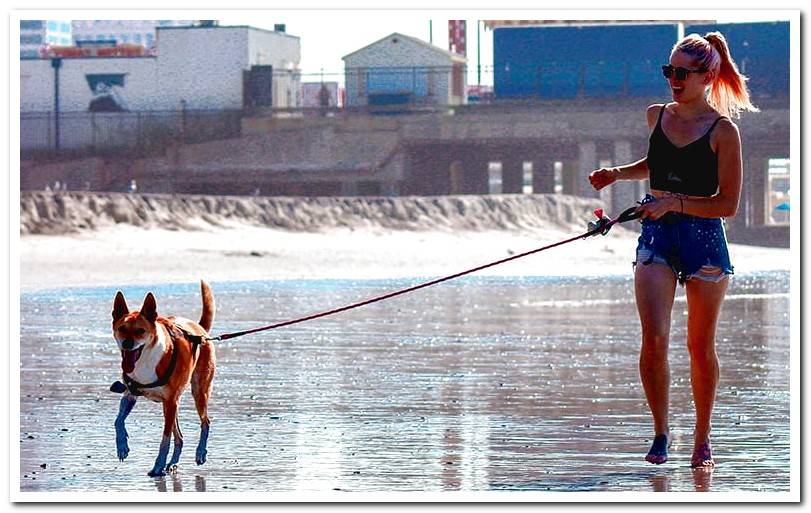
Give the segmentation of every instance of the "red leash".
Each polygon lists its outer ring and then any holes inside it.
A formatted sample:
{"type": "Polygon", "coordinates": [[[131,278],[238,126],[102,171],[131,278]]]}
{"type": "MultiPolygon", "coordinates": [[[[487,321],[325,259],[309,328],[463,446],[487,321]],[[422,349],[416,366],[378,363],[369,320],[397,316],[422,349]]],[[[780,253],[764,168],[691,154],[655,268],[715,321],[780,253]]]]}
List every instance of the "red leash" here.
{"type": "Polygon", "coordinates": [[[617,219],[613,220],[603,215],[602,208],[594,211],[599,221],[588,223],[589,232],[539,248],[483,265],[451,275],[429,281],[407,288],[331,310],[284,322],[237,332],[222,334],[215,337],[209,337],[208,340],[226,340],[253,333],[279,328],[335,314],[360,307],[411,292],[472,273],[559,246],[581,239],[600,234],[606,235],[612,226],[641,217],[635,211],[637,207],[631,207],[623,212],[617,219]]]}

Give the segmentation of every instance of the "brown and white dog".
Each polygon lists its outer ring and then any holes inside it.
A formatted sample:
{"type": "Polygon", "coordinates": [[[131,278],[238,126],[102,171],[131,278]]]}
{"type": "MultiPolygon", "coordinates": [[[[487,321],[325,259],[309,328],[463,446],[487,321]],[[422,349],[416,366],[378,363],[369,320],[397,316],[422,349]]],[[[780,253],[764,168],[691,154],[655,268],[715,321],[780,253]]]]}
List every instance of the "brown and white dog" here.
{"type": "Polygon", "coordinates": [[[197,465],[205,463],[210,422],[207,410],[216,365],[214,346],[207,337],[216,310],[210,287],[201,280],[202,313],[198,323],[179,317],[158,317],[155,298],[151,292],[146,295],[140,311],[130,312],[122,292],[116,293],[112,315],[113,334],[122,355],[123,384],[117,381],[110,390],[123,393],[117,418],[115,422],[117,453],[121,462],[128,456],[129,450],[125,420],[140,395],[163,405],[164,427],[159,453],[149,476],[161,476],[176,467],[182,450],[183,440],[177,417],[179,399],[190,382],[196,407],[201,423],[200,439],[196,451],[197,465]],[[174,448],[171,459],[167,462],[170,439],[174,434],[174,448]]]}

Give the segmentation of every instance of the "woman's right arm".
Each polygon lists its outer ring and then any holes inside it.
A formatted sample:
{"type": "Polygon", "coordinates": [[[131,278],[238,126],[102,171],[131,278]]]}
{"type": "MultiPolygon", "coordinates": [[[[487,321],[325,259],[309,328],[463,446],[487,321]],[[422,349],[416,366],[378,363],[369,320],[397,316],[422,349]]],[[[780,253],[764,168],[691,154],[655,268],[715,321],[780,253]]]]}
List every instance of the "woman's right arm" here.
{"type": "MultiPolygon", "coordinates": [[[[621,166],[609,168],[602,168],[593,172],[589,176],[589,180],[595,189],[599,190],[619,180],[643,180],[649,178],[649,169],[647,165],[647,156],[633,163],[621,166]]],[[[658,119],[660,109],[665,107],[659,103],[648,107],[646,114],[649,128],[652,131],[658,119]]]]}
{"type": "Polygon", "coordinates": [[[647,156],[633,163],[622,166],[609,168],[602,168],[592,172],[589,176],[589,180],[592,185],[597,191],[619,180],[643,180],[649,178],[649,170],[647,164],[647,156]]]}

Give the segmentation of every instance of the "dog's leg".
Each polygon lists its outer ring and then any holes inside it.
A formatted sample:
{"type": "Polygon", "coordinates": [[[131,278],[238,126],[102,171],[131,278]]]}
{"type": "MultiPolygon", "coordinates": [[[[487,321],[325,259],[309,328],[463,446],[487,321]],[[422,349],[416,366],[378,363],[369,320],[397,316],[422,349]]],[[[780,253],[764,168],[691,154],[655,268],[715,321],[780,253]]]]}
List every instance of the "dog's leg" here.
{"type": "Polygon", "coordinates": [[[172,457],[166,468],[167,472],[175,470],[180,457],[183,445],[183,436],[179,424],[179,420],[180,419],[176,418],[174,428],[173,430],[174,446],[172,457]]]}
{"type": "Polygon", "coordinates": [[[196,451],[196,463],[199,465],[205,463],[207,455],[207,443],[209,434],[210,420],[207,413],[207,406],[212,389],[212,385],[215,369],[215,357],[214,346],[210,343],[200,346],[200,353],[197,365],[193,374],[191,382],[192,386],[192,393],[201,423],[200,439],[196,451]]]}
{"type": "Polygon", "coordinates": [[[163,401],[164,419],[164,425],[163,434],[159,450],[159,453],[152,470],[147,473],[151,477],[165,476],[166,462],[168,455],[172,432],[176,423],[178,402],[178,398],[170,398],[163,401]]]}
{"type": "Polygon", "coordinates": [[[117,454],[120,461],[122,461],[128,456],[129,448],[127,440],[128,436],[125,426],[125,420],[132,410],[137,400],[136,396],[125,393],[120,400],[119,412],[114,424],[115,425],[117,454]]]}

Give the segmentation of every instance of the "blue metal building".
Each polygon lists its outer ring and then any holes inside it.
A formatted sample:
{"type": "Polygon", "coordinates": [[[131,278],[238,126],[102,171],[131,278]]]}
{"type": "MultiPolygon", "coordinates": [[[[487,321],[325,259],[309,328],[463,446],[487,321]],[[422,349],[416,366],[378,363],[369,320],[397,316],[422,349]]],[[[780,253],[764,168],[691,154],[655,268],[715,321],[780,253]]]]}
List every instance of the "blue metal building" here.
{"type": "MultiPolygon", "coordinates": [[[[522,98],[549,99],[639,97],[667,97],[669,93],[666,80],[662,77],[660,67],[668,61],[671,49],[678,39],[678,24],[563,26],[502,27],[494,29],[494,91],[497,98],[515,99],[522,98]]],[[[684,34],[695,32],[701,34],[716,30],[721,31],[729,42],[732,54],[742,71],[750,77],[749,86],[754,99],[787,95],[789,88],[789,22],[687,25],[684,34]]]]}
{"type": "Polygon", "coordinates": [[[691,25],[685,26],[685,34],[696,33],[702,36],[711,31],[720,31],[728,41],[731,54],[742,73],[749,77],[748,87],[756,104],[759,98],[787,97],[789,92],[790,56],[789,22],[759,22],[757,23],[746,23],[691,25]]]}
{"type": "Polygon", "coordinates": [[[667,85],[661,75],[660,66],[667,61],[669,52],[678,35],[677,24],[645,25],[609,25],[500,28],[494,29],[494,91],[497,98],[525,98],[562,99],[579,97],[658,96],[667,93],[667,85]]]}

